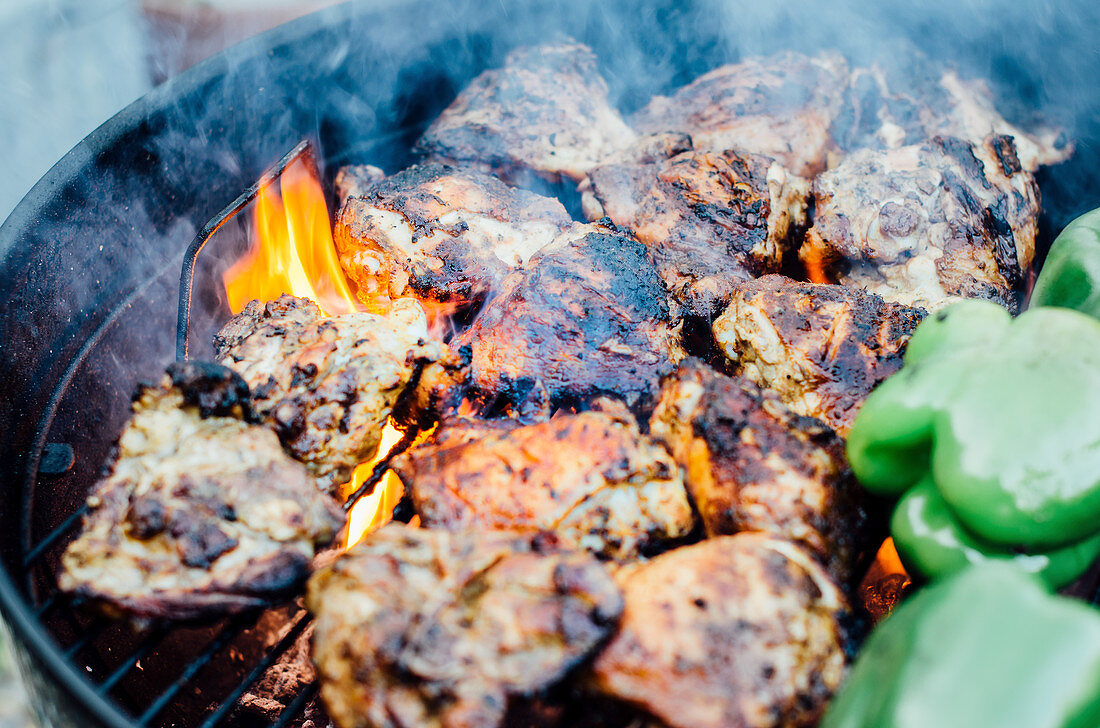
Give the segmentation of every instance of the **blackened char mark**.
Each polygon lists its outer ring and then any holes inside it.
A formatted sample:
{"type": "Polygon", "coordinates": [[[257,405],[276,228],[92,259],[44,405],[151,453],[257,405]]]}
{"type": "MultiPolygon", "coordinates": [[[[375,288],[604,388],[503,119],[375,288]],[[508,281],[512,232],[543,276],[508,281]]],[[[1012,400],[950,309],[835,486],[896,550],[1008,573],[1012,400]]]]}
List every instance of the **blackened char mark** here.
{"type": "Polygon", "coordinates": [[[249,388],[239,374],[231,369],[211,362],[193,361],[182,361],[170,364],[166,370],[173,384],[181,393],[186,404],[198,407],[202,418],[214,416],[229,416],[255,422],[255,416],[251,409],[249,388]]]}

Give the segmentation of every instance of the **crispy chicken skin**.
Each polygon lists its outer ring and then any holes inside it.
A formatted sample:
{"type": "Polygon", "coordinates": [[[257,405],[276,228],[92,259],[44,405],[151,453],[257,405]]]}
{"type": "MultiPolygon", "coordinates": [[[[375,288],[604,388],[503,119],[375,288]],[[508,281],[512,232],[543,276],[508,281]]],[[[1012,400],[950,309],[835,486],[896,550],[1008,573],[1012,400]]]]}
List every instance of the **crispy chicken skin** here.
{"type": "Polygon", "coordinates": [[[377,300],[407,296],[465,306],[482,300],[510,270],[520,266],[572,222],[560,201],[509,187],[487,174],[435,164],[426,164],[409,168],[364,190],[360,195],[351,197],[339,212],[334,239],[345,272],[357,285],[357,295],[369,304],[377,300]]]}
{"type": "Polygon", "coordinates": [[[840,55],[832,54],[809,57],[793,51],[767,57],[747,59],[740,63],[722,66],[705,74],[669,97],[656,96],[632,118],[632,125],[641,134],[672,131],[690,133],[697,150],[721,152],[730,149],[748,150],[774,158],[795,175],[809,177],[824,169],[832,143],[830,128],[841,104],[848,77],[847,63],[840,55]]]}
{"type": "Polygon", "coordinates": [[[482,73],[469,84],[421,137],[416,150],[430,160],[480,168],[513,182],[521,182],[529,171],[553,181],[563,177],[578,181],[604,155],[630,142],[634,134],[608,100],[608,89],[597,69],[595,57],[590,48],[575,41],[516,49],[507,56],[503,67],[482,73]]]}
{"type": "Polygon", "coordinates": [[[488,303],[472,326],[457,338],[458,345],[471,347],[470,382],[478,399],[557,404],[588,401],[607,394],[633,407],[646,405],[655,395],[661,379],[683,355],[672,321],[665,287],[646,256],[646,247],[629,234],[606,226],[577,224],[533,256],[525,267],[509,275],[501,286],[501,293],[488,303]]]}
{"type": "Polygon", "coordinates": [[[734,283],[781,269],[791,230],[805,224],[809,181],[792,175],[771,158],[730,150],[710,152],[692,150],[691,139],[683,134],[667,133],[643,137],[638,144],[611,157],[591,170],[581,186],[584,214],[593,221],[608,215],[616,224],[630,229],[648,248],[660,275],[686,312],[710,320],[728,301],[734,283]]]}
{"type": "Polygon", "coordinates": [[[695,359],[687,359],[663,384],[660,400],[650,420],[650,433],[664,443],[684,470],[687,486],[709,537],[757,530],[798,543],[818,559],[840,584],[850,584],[880,544],[882,535],[874,532],[863,492],[856,484],[846,461],[843,441],[820,420],[795,414],[772,393],[763,391],[747,379],[722,375],[695,359]]]}
{"type": "Polygon", "coordinates": [[[651,561],[621,570],[617,575],[626,602],[619,631],[593,664],[593,683],[598,690],[649,711],[671,728],[797,728],[816,725],[829,699],[845,675],[844,633],[840,623],[848,607],[840,590],[814,560],[794,544],[757,533],[718,537],[663,554],[651,561]]]}
{"type": "Polygon", "coordinates": [[[331,491],[346,481],[355,467],[375,454],[384,422],[416,373],[420,361],[446,359],[447,353],[441,342],[429,341],[424,309],[413,299],[398,299],[387,316],[361,312],[326,318],[312,301],[285,295],[269,303],[253,301],[215,336],[215,352],[219,362],[237,371],[250,386],[255,412],[273,428],[290,454],[304,463],[326,489],[331,491]]]}
{"type": "Polygon", "coordinates": [[[901,367],[904,350],[912,333],[924,316],[923,310],[889,302],[860,288],[796,282],[782,276],[771,275],[739,285],[726,311],[712,325],[716,342],[736,371],[762,387],[773,390],[795,413],[820,419],[845,437],[864,399],[876,385],[901,367]]]}
{"type": "Polygon", "coordinates": [[[340,168],[334,181],[337,202],[336,209],[340,209],[346,204],[347,200],[353,197],[361,197],[367,194],[368,190],[386,177],[384,170],[372,165],[365,164],[361,165],[348,165],[340,168]]]}
{"type": "Polygon", "coordinates": [[[962,79],[954,69],[945,70],[938,64],[923,56],[915,56],[906,62],[898,61],[894,64],[905,72],[891,72],[879,65],[853,69],[843,105],[833,125],[833,136],[840,148],[850,151],[860,148],[887,149],[922,143],[938,136],[953,136],[980,146],[990,134],[1009,136],[1014,139],[1019,160],[1023,170],[1034,172],[1041,166],[1063,162],[1073,153],[1073,146],[1058,129],[1048,128],[1029,133],[1007,121],[996,109],[992,93],[986,83],[979,79],[962,79]]]}
{"type": "Polygon", "coordinates": [[[933,310],[965,297],[994,300],[1014,312],[1018,307],[1017,293],[1029,273],[1034,257],[1040,194],[1034,177],[1022,168],[1011,137],[991,136],[977,147],[954,137],[937,138],[925,144],[886,150],[860,150],[848,156],[839,166],[819,176],[814,182],[815,216],[799,255],[816,281],[826,277],[844,284],[864,287],[885,299],[933,310]]]}
{"type": "Polygon", "coordinates": [[[512,702],[559,681],[609,636],[622,610],[622,597],[611,575],[599,561],[584,552],[560,550],[548,534],[528,536],[482,530],[456,532],[424,530],[390,523],[309,580],[307,604],[315,615],[314,658],[322,681],[321,695],[338,728],[488,728],[501,725],[512,702]]]}
{"type": "Polygon", "coordinates": [[[217,365],[187,362],[171,365],[168,376],[159,385],[142,387],[135,398],[132,417],[121,434],[109,472],[91,494],[80,535],[65,549],[59,583],[63,591],[100,602],[108,609],[147,619],[187,619],[229,613],[255,607],[299,588],[307,576],[316,547],[329,544],[343,524],[344,514],[338,504],[320,491],[304,467],[285,454],[270,429],[243,421],[248,412],[248,388],[236,373],[217,365]]]}
{"type": "Polygon", "coordinates": [[[429,528],[553,531],[564,545],[587,550],[605,559],[628,560],[691,532],[694,518],[677,464],[660,445],[641,433],[633,415],[618,402],[599,400],[596,411],[557,415],[548,421],[524,426],[513,420],[452,419],[441,422],[429,440],[396,459],[393,466],[403,482],[424,525],[429,528]]]}

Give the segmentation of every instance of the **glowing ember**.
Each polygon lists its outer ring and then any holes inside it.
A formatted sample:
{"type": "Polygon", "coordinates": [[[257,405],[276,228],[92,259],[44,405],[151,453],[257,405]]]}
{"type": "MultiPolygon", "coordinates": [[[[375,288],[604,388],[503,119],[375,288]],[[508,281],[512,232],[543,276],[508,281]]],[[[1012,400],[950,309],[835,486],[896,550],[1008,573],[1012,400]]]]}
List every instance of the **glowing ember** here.
{"type": "Polygon", "coordinates": [[[289,165],[278,180],[261,188],[253,206],[253,239],[251,249],[222,276],[230,308],[236,314],[252,299],[267,301],[274,300],[284,293],[307,298],[317,303],[326,315],[336,315],[364,309],[353,294],[337,257],[323,190],[307,162],[300,158],[289,165]]]}
{"type": "Polygon", "coordinates": [[[816,251],[811,251],[811,254],[803,259],[808,278],[812,283],[826,284],[831,282],[826,272],[826,267],[825,262],[816,251]]]}
{"type": "MultiPolygon", "coordinates": [[[[346,548],[352,547],[368,534],[390,520],[393,509],[401,499],[403,492],[403,484],[392,470],[387,470],[371,494],[362,496],[350,510],[348,516],[346,548]]],[[[402,437],[402,433],[388,420],[383,431],[377,454],[373,460],[359,465],[354,472],[351,480],[341,490],[348,496],[356,491],[371,474],[375,466],[385,458],[402,437]]]]}

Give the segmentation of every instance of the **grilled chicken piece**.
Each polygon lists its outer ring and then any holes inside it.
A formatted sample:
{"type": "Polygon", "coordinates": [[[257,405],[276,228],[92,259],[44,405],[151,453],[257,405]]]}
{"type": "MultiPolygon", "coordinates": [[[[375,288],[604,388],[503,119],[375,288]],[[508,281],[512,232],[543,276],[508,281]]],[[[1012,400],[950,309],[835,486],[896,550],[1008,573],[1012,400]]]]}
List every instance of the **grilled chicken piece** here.
{"type": "Polygon", "coordinates": [[[511,702],[557,682],[611,633],[622,609],[622,597],[611,575],[595,558],[582,552],[559,550],[547,534],[530,537],[480,530],[459,532],[431,531],[390,523],[309,580],[307,604],[316,617],[313,655],[322,680],[321,694],[338,728],[435,728],[463,726],[489,728],[502,724],[511,702]]]}
{"type": "Polygon", "coordinates": [[[629,143],[634,134],[608,100],[608,87],[597,71],[595,54],[587,46],[573,42],[515,49],[508,55],[502,68],[486,71],[472,81],[429,128],[417,144],[417,150],[429,160],[478,167],[517,184],[530,172],[555,182],[563,177],[578,180],[604,155],[629,143]]]}
{"type": "Polygon", "coordinates": [[[815,725],[845,673],[845,635],[840,624],[847,609],[842,593],[813,559],[794,544],[760,534],[722,536],[663,554],[649,562],[625,568],[617,574],[626,602],[619,631],[593,664],[594,684],[599,690],[647,710],[671,728],[796,728],[815,725]]]}
{"type": "Polygon", "coordinates": [[[664,282],[688,313],[711,320],[727,302],[735,282],[780,270],[791,229],[805,224],[809,181],[789,174],[779,163],[767,157],[730,150],[718,152],[694,151],[687,135],[667,133],[644,137],[638,144],[591,169],[581,188],[585,215],[594,221],[608,215],[615,223],[631,230],[647,247],[664,282]]]}
{"type": "Polygon", "coordinates": [[[109,611],[120,611],[142,618],[187,619],[234,612],[264,604],[299,587],[307,577],[316,547],[329,544],[343,524],[344,514],[338,504],[320,491],[304,467],[286,455],[271,430],[247,422],[249,393],[246,384],[233,372],[217,365],[189,362],[173,364],[160,385],[141,387],[133,405],[134,414],[122,432],[110,471],[91,494],[80,535],[68,546],[62,558],[61,590],[102,602],[109,611]]]}
{"type": "Polygon", "coordinates": [[[605,559],[628,560],[689,534],[694,520],[677,464],[660,445],[641,433],[633,416],[621,403],[599,400],[596,411],[557,415],[548,421],[524,426],[513,420],[452,419],[442,421],[428,441],[396,459],[393,466],[407,489],[423,525],[429,528],[553,531],[564,545],[588,550],[605,559]]]}
{"type": "Polygon", "coordinates": [[[559,201],[512,188],[486,174],[434,164],[412,167],[372,186],[348,201],[339,213],[334,237],[344,270],[357,285],[357,295],[367,303],[409,295],[465,307],[483,299],[510,270],[520,266],[572,221],[559,201]]]}
{"type": "Polygon", "coordinates": [[[824,169],[832,145],[830,127],[840,108],[848,78],[847,62],[840,56],[832,53],[811,58],[793,51],[763,58],[751,58],[737,64],[722,66],[707,73],[669,97],[656,96],[631,120],[635,129],[642,134],[671,131],[690,133],[697,150],[722,151],[729,149],[748,150],[774,158],[795,175],[809,177],[824,169]]]}
{"type": "Polygon", "coordinates": [[[259,416],[276,431],[285,448],[308,467],[326,489],[334,491],[359,463],[370,459],[376,452],[383,425],[423,361],[447,359],[448,351],[439,341],[429,341],[425,313],[420,304],[411,299],[398,299],[387,316],[361,312],[326,318],[312,301],[285,295],[267,304],[253,301],[218,333],[214,341],[217,360],[240,373],[252,390],[252,403],[259,416]]]}
{"type": "Polygon", "coordinates": [[[386,175],[382,169],[372,165],[349,165],[341,168],[338,172],[334,181],[336,192],[338,210],[342,208],[350,198],[365,196],[372,186],[384,179],[386,175]]]}
{"type": "Polygon", "coordinates": [[[489,302],[471,327],[457,337],[458,346],[471,346],[470,380],[476,398],[517,403],[536,402],[535,409],[548,412],[550,404],[571,404],[609,394],[633,407],[646,405],[657,392],[659,379],[684,355],[674,330],[665,287],[645,254],[645,247],[630,234],[600,225],[576,225],[534,255],[524,268],[509,275],[501,286],[501,293],[489,302]]]}
{"type": "Polygon", "coordinates": [[[839,583],[849,585],[861,575],[860,568],[873,556],[884,534],[875,533],[862,490],[857,487],[848,467],[842,440],[820,420],[795,414],[772,393],[763,392],[747,379],[722,376],[696,359],[688,359],[663,384],[661,398],[650,420],[650,434],[664,442],[684,470],[687,486],[709,537],[746,531],[760,531],[798,543],[816,557],[839,583]]]}
{"type": "Polygon", "coordinates": [[[882,151],[860,150],[814,181],[815,216],[800,255],[815,280],[832,279],[843,284],[864,287],[887,300],[934,310],[962,298],[981,298],[995,301],[1014,311],[1018,308],[1017,292],[1029,274],[1034,256],[1040,194],[1034,177],[1021,167],[1011,137],[993,136],[977,147],[956,138],[938,138],[926,144],[882,151]]]}
{"type": "Polygon", "coordinates": [[[1057,129],[1041,129],[1028,133],[1008,122],[996,109],[990,89],[982,79],[964,80],[953,70],[944,70],[931,60],[921,56],[896,65],[905,72],[892,73],[877,65],[853,70],[843,106],[833,125],[833,135],[840,148],[850,151],[860,148],[888,149],[925,142],[937,136],[958,137],[978,146],[991,134],[1013,137],[1020,164],[1025,171],[1034,172],[1041,166],[1064,162],[1073,152],[1073,144],[1057,129]]]}
{"type": "Polygon", "coordinates": [[[795,413],[820,419],[845,437],[864,399],[876,385],[901,367],[904,350],[912,333],[925,314],[919,309],[888,302],[876,295],[857,288],[796,282],[776,274],[740,285],[726,311],[714,322],[713,331],[718,345],[737,371],[761,387],[772,389],[795,413]]]}

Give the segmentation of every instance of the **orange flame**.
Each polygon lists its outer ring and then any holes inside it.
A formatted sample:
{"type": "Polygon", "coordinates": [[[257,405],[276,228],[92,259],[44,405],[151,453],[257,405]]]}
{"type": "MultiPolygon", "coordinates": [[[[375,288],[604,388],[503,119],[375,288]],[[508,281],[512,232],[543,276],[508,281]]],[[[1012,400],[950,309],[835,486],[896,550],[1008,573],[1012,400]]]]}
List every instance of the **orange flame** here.
{"type": "MultiPolygon", "coordinates": [[[[251,300],[272,301],[284,293],[313,300],[327,317],[366,309],[356,297],[339,263],[323,190],[311,163],[300,157],[285,168],[278,180],[261,187],[253,204],[253,237],[249,250],[224,273],[223,280],[230,310],[238,314],[251,300]]],[[[348,524],[348,548],[391,518],[393,508],[403,495],[403,484],[393,471],[388,470],[371,495],[362,497],[350,510],[348,524]]],[[[339,490],[346,497],[355,491],[401,438],[402,433],[387,419],[376,456],[356,468],[351,480],[339,490]]]]}
{"type": "Polygon", "coordinates": [[[309,164],[301,158],[291,163],[276,181],[261,188],[254,203],[253,214],[254,227],[252,244],[248,252],[224,273],[223,279],[230,308],[236,314],[252,299],[271,301],[285,293],[314,300],[326,315],[337,315],[363,309],[353,293],[337,257],[324,193],[309,164]]]}
{"type": "MultiPolygon", "coordinates": [[[[404,492],[403,484],[392,470],[387,470],[371,494],[362,496],[352,507],[348,515],[346,548],[350,548],[360,541],[368,534],[390,520],[393,509],[399,502],[404,492]]],[[[402,437],[402,432],[395,427],[392,420],[388,420],[384,427],[376,456],[370,461],[361,463],[355,470],[350,481],[341,488],[346,498],[356,491],[371,474],[376,465],[386,458],[402,437]]]]}

